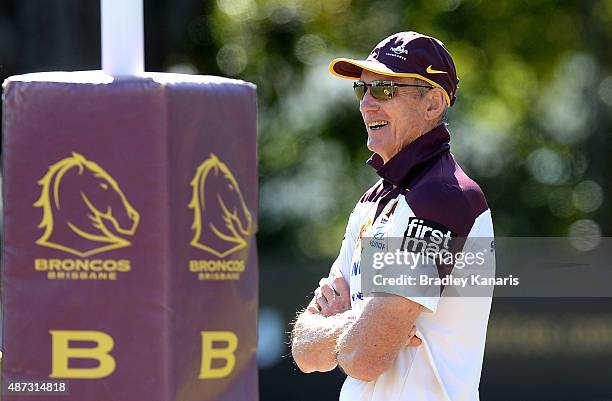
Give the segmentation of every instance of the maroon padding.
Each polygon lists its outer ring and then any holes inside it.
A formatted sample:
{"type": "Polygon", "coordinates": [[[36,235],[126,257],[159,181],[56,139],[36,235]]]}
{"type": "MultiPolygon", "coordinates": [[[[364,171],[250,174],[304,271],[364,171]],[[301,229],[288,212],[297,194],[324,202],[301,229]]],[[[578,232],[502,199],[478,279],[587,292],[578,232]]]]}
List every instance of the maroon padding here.
{"type": "MultiPolygon", "coordinates": [[[[114,348],[110,353],[116,362],[115,372],[101,379],[68,379],[71,394],[57,397],[67,401],[150,400],[257,400],[257,375],[255,358],[257,306],[257,262],[255,236],[257,220],[256,95],[254,84],[213,77],[182,77],[160,74],[103,84],[93,73],[89,83],[63,82],[57,74],[34,75],[10,78],[4,89],[3,139],[4,227],[2,292],[3,300],[3,384],[10,379],[45,380],[51,375],[51,330],[84,330],[105,332],[114,339],[114,348]],[[227,377],[200,380],[202,332],[231,331],[238,337],[235,367],[227,377]],[[36,270],[59,261],[59,269],[86,269],[98,279],[57,279],[51,279],[48,271],[36,270]],[[192,260],[196,266],[231,266],[235,270],[223,277],[189,271],[192,260]],[[129,271],[115,271],[116,280],[103,279],[103,270],[124,270],[129,260],[129,271]]],[[[70,368],[93,368],[96,360],[71,360],[70,368]]],[[[41,396],[6,395],[2,400],[39,401],[41,396]]],[[[213,360],[212,368],[224,367],[224,358],[213,360]]],[[[73,342],[72,347],[88,347],[96,344],[73,342]]],[[[215,342],[214,348],[228,345],[222,342],[215,342]]]]}

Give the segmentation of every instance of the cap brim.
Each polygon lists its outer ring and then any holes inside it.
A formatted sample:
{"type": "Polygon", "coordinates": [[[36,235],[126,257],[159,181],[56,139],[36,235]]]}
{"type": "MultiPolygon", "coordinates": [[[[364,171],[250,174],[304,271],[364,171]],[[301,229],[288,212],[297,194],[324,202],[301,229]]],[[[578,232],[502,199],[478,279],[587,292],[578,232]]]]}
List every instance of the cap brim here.
{"type": "Polygon", "coordinates": [[[385,65],[377,61],[369,60],[357,60],[345,58],[336,58],[329,63],[329,71],[334,75],[340,78],[354,80],[356,80],[360,78],[363,71],[364,70],[383,75],[398,77],[406,77],[419,79],[429,83],[433,86],[443,90],[447,104],[450,108],[451,102],[450,97],[441,85],[417,73],[409,73],[395,72],[385,65]]]}

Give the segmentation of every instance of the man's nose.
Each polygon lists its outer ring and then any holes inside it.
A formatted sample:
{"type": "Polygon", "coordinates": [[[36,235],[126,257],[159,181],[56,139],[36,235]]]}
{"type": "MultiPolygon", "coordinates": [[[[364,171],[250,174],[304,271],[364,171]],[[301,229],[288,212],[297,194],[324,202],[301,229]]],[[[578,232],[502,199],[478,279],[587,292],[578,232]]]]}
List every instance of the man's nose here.
{"type": "Polygon", "coordinates": [[[363,98],[360,103],[360,111],[363,113],[370,111],[375,111],[379,109],[380,105],[378,100],[372,97],[370,91],[368,90],[363,98]]]}

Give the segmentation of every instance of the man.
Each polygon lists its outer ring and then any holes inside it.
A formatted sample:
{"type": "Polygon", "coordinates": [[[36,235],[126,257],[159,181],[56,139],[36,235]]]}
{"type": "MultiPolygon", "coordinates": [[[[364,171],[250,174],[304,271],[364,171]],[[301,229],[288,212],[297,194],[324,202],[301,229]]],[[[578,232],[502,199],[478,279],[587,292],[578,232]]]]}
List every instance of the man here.
{"type": "Polygon", "coordinates": [[[292,334],[292,353],[299,368],[304,372],[329,371],[339,365],[348,376],[341,390],[340,400],[404,401],[451,400],[474,401],[479,399],[478,391],[491,297],[399,296],[364,296],[361,291],[361,237],[428,237],[422,233],[439,230],[454,238],[493,237],[491,215],[481,189],[461,170],[450,151],[450,135],[443,121],[447,108],[454,105],[458,83],[454,62],[443,44],[437,39],[413,32],[400,32],[379,43],[366,60],[334,59],[329,70],[338,77],[355,80],[354,88],[368,135],[367,145],[374,153],[368,162],[382,178],[362,196],[351,214],[339,255],[332,266],[329,277],[322,279],[308,308],[297,317],[292,334]]]}

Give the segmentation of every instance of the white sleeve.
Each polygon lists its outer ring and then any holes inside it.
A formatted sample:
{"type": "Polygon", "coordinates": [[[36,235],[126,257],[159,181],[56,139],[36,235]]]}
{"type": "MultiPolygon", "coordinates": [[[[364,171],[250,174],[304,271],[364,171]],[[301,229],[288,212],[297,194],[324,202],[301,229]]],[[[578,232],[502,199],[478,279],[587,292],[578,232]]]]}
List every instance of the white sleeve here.
{"type": "Polygon", "coordinates": [[[350,214],[346,228],[340,251],[338,256],[332,265],[330,273],[335,270],[340,271],[346,282],[349,284],[351,263],[358,235],[359,227],[359,217],[358,204],[350,214]]]}

